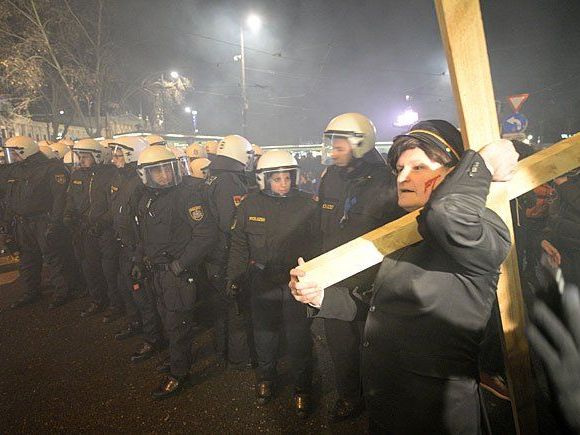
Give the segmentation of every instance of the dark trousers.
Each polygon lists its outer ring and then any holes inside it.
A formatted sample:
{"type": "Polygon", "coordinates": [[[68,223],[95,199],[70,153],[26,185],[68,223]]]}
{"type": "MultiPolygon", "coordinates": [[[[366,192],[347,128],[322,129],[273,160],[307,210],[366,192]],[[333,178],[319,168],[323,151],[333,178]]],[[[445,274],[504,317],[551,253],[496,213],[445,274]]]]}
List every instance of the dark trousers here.
{"type": "Polygon", "coordinates": [[[64,267],[63,271],[65,280],[69,289],[72,290],[80,291],[86,287],[80,261],[80,257],[77,257],[75,249],[73,246],[73,241],[70,229],[64,226],[60,226],[56,230],[54,234],[47,242],[55,250],[61,255],[64,267]]]}
{"type": "Polygon", "coordinates": [[[362,395],[362,391],[360,375],[360,349],[362,333],[364,322],[360,321],[349,322],[335,319],[324,319],[325,334],[329,348],[334,369],[335,381],[338,396],[345,399],[358,400],[362,395]]]}
{"type": "Polygon", "coordinates": [[[65,271],[63,258],[52,243],[47,243],[46,235],[48,224],[46,215],[42,218],[35,219],[25,218],[19,219],[16,225],[16,239],[19,245],[20,253],[19,272],[24,284],[25,292],[25,296],[34,297],[39,295],[41,284],[41,277],[43,262],[47,265],[49,275],[49,279],[55,290],[55,297],[59,298],[68,296],[69,289],[64,277],[65,271]]]}
{"type": "Polygon", "coordinates": [[[171,374],[177,377],[188,375],[192,362],[192,356],[191,347],[194,335],[193,318],[193,309],[196,299],[196,288],[193,281],[189,282],[187,278],[175,276],[171,271],[154,271],[152,279],[153,286],[157,300],[157,306],[169,343],[170,362],[171,374]]]}
{"type": "Polygon", "coordinates": [[[89,292],[95,303],[102,305],[108,302],[111,307],[122,308],[122,300],[117,289],[118,257],[118,253],[117,242],[114,237],[112,230],[107,229],[96,235],[89,232],[84,232],[82,236],[83,244],[83,269],[89,292]]]}
{"type": "Polygon", "coordinates": [[[136,303],[132,294],[133,290],[133,281],[130,275],[132,266],[133,251],[125,247],[121,247],[119,250],[119,260],[117,280],[117,288],[124,306],[128,322],[135,322],[140,321],[140,318],[136,303]]]}
{"type": "Polygon", "coordinates": [[[277,362],[281,335],[285,332],[291,375],[295,388],[304,391],[310,391],[312,378],[312,354],[311,319],[307,317],[306,306],[292,298],[289,287],[285,284],[273,284],[266,279],[258,277],[251,281],[251,297],[252,317],[255,348],[258,360],[258,366],[256,370],[257,380],[261,381],[268,380],[275,381],[277,377],[277,362]]]}
{"type": "Polygon", "coordinates": [[[219,357],[233,364],[240,364],[250,362],[250,356],[247,333],[248,323],[245,311],[246,308],[241,297],[236,301],[226,295],[225,290],[226,281],[224,277],[225,275],[222,266],[210,264],[208,264],[207,269],[209,281],[214,290],[215,322],[215,329],[216,351],[219,357]]]}

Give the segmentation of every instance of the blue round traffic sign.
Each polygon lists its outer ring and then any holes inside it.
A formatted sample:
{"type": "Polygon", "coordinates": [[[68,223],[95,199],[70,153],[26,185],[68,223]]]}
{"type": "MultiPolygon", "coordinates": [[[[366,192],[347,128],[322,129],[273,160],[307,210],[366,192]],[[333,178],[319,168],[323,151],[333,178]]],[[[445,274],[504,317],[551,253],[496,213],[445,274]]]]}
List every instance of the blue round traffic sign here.
{"type": "Polygon", "coordinates": [[[509,134],[520,133],[525,131],[528,125],[528,120],[526,116],[521,113],[517,112],[510,115],[503,120],[502,125],[502,134],[509,134]]]}

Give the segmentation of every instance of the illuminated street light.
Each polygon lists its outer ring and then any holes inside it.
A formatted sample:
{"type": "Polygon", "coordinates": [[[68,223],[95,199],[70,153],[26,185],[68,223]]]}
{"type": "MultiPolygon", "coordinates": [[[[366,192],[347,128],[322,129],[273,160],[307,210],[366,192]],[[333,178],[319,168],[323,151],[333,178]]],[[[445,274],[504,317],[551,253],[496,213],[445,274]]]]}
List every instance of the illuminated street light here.
{"type": "Polygon", "coordinates": [[[246,23],[248,27],[252,32],[252,33],[256,33],[260,30],[262,23],[261,18],[254,14],[250,14],[252,15],[249,15],[246,21],[246,23]]]}
{"type": "Polygon", "coordinates": [[[170,77],[174,79],[180,78],[179,77],[179,73],[175,71],[171,71],[170,73],[170,77]]]}
{"type": "Polygon", "coordinates": [[[418,113],[411,108],[407,108],[404,112],[397,116],[396,121],[392,124],[396,127],[407,127],[412,125],[417,122],[419,118],[418,113]]]}
{"type": "Polygon", "coordinates": [[[188,106],[184,108],[184,111],[187,113],[192,113],[192,111],[191,107],[188,106]]]}
{"type": "MultiPolygon", "coordinates": [[[[241,76],[242,105],[242,135],[245,136],[247,127],[247,116],[248,104],[246,88],[245,61],[244,26],[242,22],[240,25],[240,44],[241,52],[240,56],[241,76]]],[[[262,21],[257,15],[251,13],[246,20],[246,24],[248,27],[254,34],[258,32],[261,27],[262,21]]]]}
{"type": "Polygon", "coordinates": [[[62,108],[60,111],[59,109],[59,114],[62,115],[66,114],[65,113],[65,112],[62,108]]]}

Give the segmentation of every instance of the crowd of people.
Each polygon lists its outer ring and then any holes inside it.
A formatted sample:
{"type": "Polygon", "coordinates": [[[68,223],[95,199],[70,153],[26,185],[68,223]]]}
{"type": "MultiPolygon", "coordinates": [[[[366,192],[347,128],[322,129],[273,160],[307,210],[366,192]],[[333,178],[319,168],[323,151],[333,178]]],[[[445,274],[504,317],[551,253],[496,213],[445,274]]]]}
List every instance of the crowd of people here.
{"type": "MultiPolygon", "coordinates": [[[[499,139],[477,151],[465,150],[459,130],[444,120],[421,121],[395,139],[386,159],[375,149],[375,127],[367,117],[349,112],[331,120],[323,134],[323,162],[310,155],[297,159],[285,151],[262,152],[241,135],[228,135],[218,142],[193,143],[184,150],[170,146],[159,136],[40,143],[23,136],[12,137],[2,145],[4,165],[0,166],[2,241],[6,248],[20,253],[19,272],[25,294],[11,305],[14,310],[38,301],[44,264],[55,293],[49,309],[57,309],[84,292],[90,300],[80,317],[102,315],[102,322],[125,321],[115,339],[141,336],[142,342],[130,358],[134,364],[167,350],[168,358],[156,369],[165,376],[152,397],[160,399],[178,395],[188,384],[200,299],[213,306],[215,353],[220,363],[234,370],[255,369],[255,396],[263,407],[277,394],[279,349],[284,341],[294,388],[292,402],[297,416],[304,418],[312,412],[313,351],[310,322],[321,317],[332,361],[338,398],[329,416],[332,422],[353,418],[368,408],[371,433],[482,433],[486,419],[479,389],[483,345],[492,330],[493,344],[499,343],[499,329],[492,327],[499,269],[511,246],[510,233],[501,219],[485,206],[491,182],[510,181],[525,145],[499,139]],[[408,213],[422,208],[417,225],[423,240],[386,257],[382,263],[327,288],[308,280],[298,265],[408,213]]],[[[542,303],[532,303],[535,322],[529,335],[560,393],[558,399],[570,427],[580,431],[580,374],[580,313],[577,290],[580,255],[580,196],[578,171],[573,171],[514,203],[517,219],[521,266],[526,277],[538,277],[541,255],[572,284],[560,299],[541,278],[531,279],[535,296],[549,294],[542,303]]]]}

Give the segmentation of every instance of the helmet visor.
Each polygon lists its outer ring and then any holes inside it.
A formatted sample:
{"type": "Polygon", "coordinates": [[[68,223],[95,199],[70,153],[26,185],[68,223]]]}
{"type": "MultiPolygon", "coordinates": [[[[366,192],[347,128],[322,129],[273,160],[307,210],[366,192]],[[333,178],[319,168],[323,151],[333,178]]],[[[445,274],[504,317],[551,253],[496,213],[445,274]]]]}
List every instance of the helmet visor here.
{"type": "Polygon", "coordinates": [[[335,160],[333,157],[333,153],[335,149],[340,152],[340,151],[345,149],[352,150],[352,147],[349,140],[350,136],[346,134],[342,133],[324,133],[323,137],[321,153],[321,163],[326,166],[335,165],[335,160]]]}
{"type": "Polygon", "coordinates": [[[4,148],[4,150],[5,160],[7,164],[11,164],[19,162],[23,160],[22,156],[20,153],[20,149],[16,148],[4,148]]]}
{"type": "Polygon", "coordinates": [[[73,159],[73,166],[79,168],[90,168],[96,164],[96,160],[92,152],[76,150],[73,154],[77,154],[78,158],[73,159]]]}
{"type": "Polygon", "coordinates": [[[116,166],[119,168],[124,167],[127,162],[126,155],[128,151],[126,148],[120,145],[116,144],[112,149],[112,157],[111,162],[116,166]]]}
{"type": "Polygon", "coordinates": [[[265,170],[260,173],[264,180],[262,191],[269,196],[280,197],[286,197],[293,191],[297,190],[299,181],[300,171],[298,168],[292,168],[288,169],[279,169],[265,170]]]}
{"type": "Polygon", "coordinates": [[[174,187],[182,182],[182,176],[179,162],[175,159],[170,161],[162,162],[160,163],[147,165],[140,169],[141,173],[141,177],[144,184],[149,187],[158,189],[174,187]]]}
{"type": "Polygon", "coordinates": [[[188,175],[191,176],[191,171],[189,163],[189,157],[185,156],[178,158],[178,160],[182,176],[188,175]]]}

